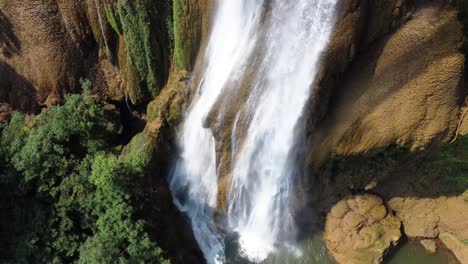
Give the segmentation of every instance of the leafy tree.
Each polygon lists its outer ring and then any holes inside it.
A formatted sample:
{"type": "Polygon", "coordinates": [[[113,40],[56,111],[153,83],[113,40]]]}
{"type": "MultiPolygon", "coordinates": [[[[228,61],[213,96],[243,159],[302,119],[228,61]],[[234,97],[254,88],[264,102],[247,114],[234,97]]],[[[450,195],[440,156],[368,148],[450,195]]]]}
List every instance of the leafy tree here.
{"type": "Polygon", "coordinates": [[[33,119],[18,113],[14,114],[9,125],[0,127],[0,190],[2,194],[0,205],[2,212],[0,219],[0,263],[116,263],[167,263],[161,256],[161,251],[144,231],[144,221],[134,219],[134,204],[137,195],[138,183],[135,179],[142,171],[141,158],[120,158],[112,151],[120,127],[115,114],[104,109],[103,105],[93,98],[88,91],[83,95],[70,95],[63,105],[55,106],[33,119]]]}

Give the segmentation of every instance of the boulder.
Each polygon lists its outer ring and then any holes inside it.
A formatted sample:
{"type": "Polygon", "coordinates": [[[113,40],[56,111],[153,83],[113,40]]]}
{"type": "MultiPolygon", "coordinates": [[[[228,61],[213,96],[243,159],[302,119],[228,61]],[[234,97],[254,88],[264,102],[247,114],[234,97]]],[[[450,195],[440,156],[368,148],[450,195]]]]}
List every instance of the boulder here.
{"type": "Polygon", "coordinates": [[[421,245],[425,248],[427,252],[431,254],[435,254],[437,250],[437,246],[435,240],[431,239],[424,239],[420,241],[421,245]]]}
{"type": "Polygon", "coordinates": [[[383,256],[387,253],[389,249],[397,244],[401,236],[400,228],[401,224],[399,220],[387,209],[382,199],[374,195],[365,194],[345,198],[334,205],[327,216],[324,237],[326,245],[331,255],[339,263],[354,264],[367,264],[382,263],[383,256]]]}

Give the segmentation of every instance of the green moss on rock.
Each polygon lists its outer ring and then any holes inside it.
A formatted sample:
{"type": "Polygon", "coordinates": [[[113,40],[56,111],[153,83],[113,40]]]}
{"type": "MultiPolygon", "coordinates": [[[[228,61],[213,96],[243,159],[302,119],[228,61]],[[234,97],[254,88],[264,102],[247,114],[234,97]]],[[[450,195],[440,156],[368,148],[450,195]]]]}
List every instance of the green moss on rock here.
{"type": "Polygon", "coordinates": [[[179,69],[188,69],[190,66],[190,48],[193,44],[192,43],[193,40],[191,38],[187,38],[185,32],[190,25],[190,21],[188,20],[189,10],[190,6],[188,0],[174,0],[173,7],[173,14],[174,24],[173,28],[174,32],[174,48],[176,67],[179,69]]]}
{"type": "Polygon", "coordinates": [[[110,5],[106,5],[105,8],[107,19],[109,23],[115,32],[120,35],[122,34],[122,26],[119,17],[116,15],[114,10],[112,6],[110,5]]]}
{"type": "Polygon", "coordinates": [[[149,101],[158,94],[160,89],[164,84],[167,78],[170,62],[170,39],[167,26],[166,19],[170,15],[171,7],[170,2],[166,1],[148,0],[137,0],[133,1],[123,0],[118,0],[115,4],[106,6],[106,13],[109,23],[116,32],[122,35],[125,43],[126,60],[119,54],[119,61],[121,66],[122,74],[125,79],[127,95],[134,104],[137,104],[149,101]],[[136,71],[131,71],[133,67],[136,71]]]}
{"type": "Polygon", "coordinates": [[[180,0],[173,0],[173,22],[175,67],[180,70],[184,69],[187,70],[191,70],[199,49],[203,25],[203,17],[207,14],[202,14],[209,11],[203,10],[205,5],[202,1],[180,0]]]}

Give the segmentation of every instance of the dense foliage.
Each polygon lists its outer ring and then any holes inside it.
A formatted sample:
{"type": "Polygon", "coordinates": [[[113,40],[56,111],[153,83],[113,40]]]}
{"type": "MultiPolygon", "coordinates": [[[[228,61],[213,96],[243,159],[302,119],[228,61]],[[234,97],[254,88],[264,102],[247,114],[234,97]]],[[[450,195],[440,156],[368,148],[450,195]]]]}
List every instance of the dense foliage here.
{"type": "Polygon", "coordinates": [[[9,124],[0,126],[0,191],[2,195],[0,201],[0,263],[167,263],[161,256],[161,251],[150,239],[144,229],[144,222],[133,218],[139,185],[136,177],[142,174],[142,158],[135,154],[120,156],[114,151],[115,139],[120,129],[116,116],[112,111],[107,111],[90,95],[70,95],[63,105],[53,107],[33,119],[18,113],[14,114],[9,124]]]}

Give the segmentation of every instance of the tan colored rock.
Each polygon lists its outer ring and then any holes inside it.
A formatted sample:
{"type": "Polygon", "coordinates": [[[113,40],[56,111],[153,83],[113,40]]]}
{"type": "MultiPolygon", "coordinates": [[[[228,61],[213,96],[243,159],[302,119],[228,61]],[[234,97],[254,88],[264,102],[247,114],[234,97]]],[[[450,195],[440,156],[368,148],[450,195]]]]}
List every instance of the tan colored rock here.
{"type": "Polygon", "coordinates": [[[444,244],[449,249],[453,252],[461,263],[468,263],[468,246],[463,241],[468,241],[468,191],[464,194],[453,197],[442,197],[433,199],[429,198],[392,198],[389,202],[390,207],[396,212],[397,217],[402,220],[405,232],[409,237],[422,238],[439,238],[444,244]]]}
{"type": "Polygon", "coordinates": [[[421,245],[425,248],[427,252],[431,254],[435,254],[437,250],[437,246],[435,240],[431,239],[424,239],[420,241],[421,245]]]}
{"type": "MultiPolygon", "coordinates": [[[[356,54],[347,67],[330,83],[321,83],[322,89],[330,89],[330,100],[319,96],[317,100],[329,105],[328,112],[318,125],[310,129],[311,136],[309,161],[313,164],[319,163],[328,157],[328,153],[333,152],[345,155],[355,153],[360,153],[394,144],[412,144],[416,150],[434,142],[448,141],[452,138],[457,126],[462,91],[464,55],[460,53],[461,28],[456,12],[441,1],[418,1],[410,17],[403,15],[405,23],[397,22],[394,31],[386,35],[376,34],[371,37],[374,41],[365,42],[370,46],[358,46],[356,54]]],[[[327,75],[330,67],[340,68],[332,58],[324,63],[332,63],[323,74],[327,75]]],[[[397,13],[404,9],[408,12],[409,8],[402,5],[397,13]]],[[[336,41],[340,42],[344,39],[336,36],[337,40],[332,39],[332,44],[336,41]]],[[[371,18],[375,16],[383,15],[377,12],[370,14],[371,18]]],[[[381,32],[376,27],[374,32],[381,32]]]]}
{"type": "MultiPolygon", "coordinates": [[[[461,109],[461,118],[459,122],[459,132],[458,130],[459,135],[467,135],[468,133],[468,105],[466,105],[462,108],[461,109]]],[[[468,101],[468,97],[467,96],[466,101],[468,101]]]]}
{"type": "Polygon", "coordinates": [[[439,237],[446,247],[450,249],[461,263],[463,264],[468,263],[468,246],[457,238],[456,236],[449,233],[441,233],[439,237]]]}
{"type": "Polygon", "coordinates": [[[383,257],[389,248],[396,245],[401,236],[400,227],[400,222],[397,218],[387,211],[382,199],[373,195],[359,195],[346,198],[337,203],[330,211],[327,217],[324,237],[328,250],[337,262],[349,264],[381,263],[383,257]]]}
{"type": "Polygon", "coordinates": [[[436,212],[435,214],[438,203],[431,199],[424,199],[400,198],[394,198],[388,203],[402,221],[405,228],[405,233],[410,237],[435,238],[439,235],[439,231],[438,227],[440,219],[436,212]],[[419,201],[423,200],[423,202],[419,201]]]}

